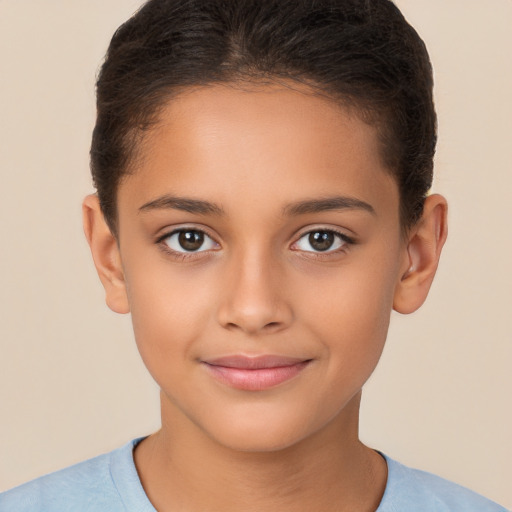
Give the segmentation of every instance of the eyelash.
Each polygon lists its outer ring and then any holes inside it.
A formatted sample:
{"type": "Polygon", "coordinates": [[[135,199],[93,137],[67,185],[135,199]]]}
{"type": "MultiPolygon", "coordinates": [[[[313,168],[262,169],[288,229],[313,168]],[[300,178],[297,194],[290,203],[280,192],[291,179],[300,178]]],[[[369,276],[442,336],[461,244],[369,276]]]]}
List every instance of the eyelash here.
{"type": "MultiPolygon", "coordinates": [[[[293,245],[297,244],[301,240],[305,237],[314,233],[322,232],[323,233],[331,233],[342,242],[342,246],[334,250],[328,249],[326,251],[300,251],[308,254],[307,258],[323,259],[327,259],[336,255],[346,252],[349,246],[356,244],[356,240],[353,238],[342,232],[332,228],[324,228],[320,227],[318,228],[310,229],[300,235],[293,245]]],[[[295,250],[299,251],[301,250],[296,249],[295,250]]]]}
{"type": "Polygon", "coordinates": [[[194,232],[202,234],[214,241],[213,237],[208,234],[205,230],[197,228],[193,228],[181,227],[181,228],[173,230],[163,235],[156,240],[156,242],[165,253],[178,261],[187,261],[195,259],[201,256],[202,253],[206,253],[209,251],[194,251],[186,252],[176,251],[170,248],[168,244],[165,243],[165,240],[176,234],[186,232],[194,232]]]}
{"type": "MultiPolygon", "coordinates": [[[[179,261],[188,261],[200,257],[201,253],[208,253],[210,250],[184,252],[172,250],[165,241],[175,234],[186,232],[196,232],[204,235],[217,243],[206,231],[196,228],[187,228],[185,227],[173,230],[163,235],[156,240],[156,244],[159,245],[164,252],[179,261]]],[[[348,246],[356,244],[356,240],[342,232],[332,228],[316,228],[302,233],[293,244],[297,244],[300,240],[312,233],[321,232],[334,234],[337,238],[343,242],[342,247],[335,250],[317,251],[301,251],[308,253],[308,257],[312,257],[318,259],[324,259],[335,254],[346,252],[348,246]]],[[[301,250],[294,249],[296,252],[301,250]]]]}

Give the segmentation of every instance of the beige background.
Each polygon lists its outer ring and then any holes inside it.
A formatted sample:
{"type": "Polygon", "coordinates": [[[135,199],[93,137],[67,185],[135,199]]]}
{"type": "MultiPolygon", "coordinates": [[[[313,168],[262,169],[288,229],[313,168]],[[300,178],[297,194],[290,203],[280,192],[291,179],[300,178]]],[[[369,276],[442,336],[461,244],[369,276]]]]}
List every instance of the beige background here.
{"type": "MultiPolygon", "coordinates": [[[[107,309],[82,234],[79,205],[83,196],[92,191],[88,171],[88,146],[94,118],[93,78],[113,30],[136,9],[138,0],[0,0],[0,314],[0,491],[45,473],[112,449],[134,437],[152,432],[159,426],[157,390],[137,356],[128,317],[117,316],[107,309]]],[[[436,91],[440,128],[436,190],[446,195],[450,203],[450,236],[431,295],[423,309],[410,317],[394,316],[388,343],[381,364],[367,386],[362,414],[362,439],[407,464],[429,470],[470,487],[512,509],[511,373],[512,345],[512,99],[512,0],[397,0],[398,4],[426,41],[436,70],[436,91]]]]}

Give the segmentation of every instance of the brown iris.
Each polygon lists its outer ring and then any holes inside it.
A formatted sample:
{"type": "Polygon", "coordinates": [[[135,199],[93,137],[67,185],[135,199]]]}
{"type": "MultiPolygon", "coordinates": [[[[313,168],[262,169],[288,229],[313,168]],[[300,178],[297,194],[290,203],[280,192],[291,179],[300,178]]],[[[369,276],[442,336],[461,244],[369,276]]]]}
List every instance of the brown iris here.
{"type": "Polygon", "coordinates": [[[197,231],[180,231],[178,239],[179,243],[182,248],[188,251],[196,251],[201,248],[204,242],[204,233],[197,231]]]}
{"type": "Polygon", "coordinates": [[[325,251],[331,248],[335,240],[335,236],[334,233],[327,231],[316,231],[309,234],[309,243],[315,250],[320,251],[325,251]]]}

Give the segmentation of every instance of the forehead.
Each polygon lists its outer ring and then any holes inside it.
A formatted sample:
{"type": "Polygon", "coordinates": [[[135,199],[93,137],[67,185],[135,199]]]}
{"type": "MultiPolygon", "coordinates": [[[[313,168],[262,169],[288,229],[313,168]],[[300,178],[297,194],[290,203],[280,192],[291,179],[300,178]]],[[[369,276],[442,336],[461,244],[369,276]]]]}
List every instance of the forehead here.
{"type": "Polygon", "coordinates": [[[120,186],[120,203],[123,195],[140,204],[152,200],[165,193],[195,197],[214,194],[218,203],[233,204],[238,197],[244,205],[264,199],[268,205],[289,199],[301,199],[306,196],[328,196],[334,193],[348,194],[366,201],[371,200],[387,207],[398,208],[396,184],[382,164],[376,129],[362,121],[357,112],[313,92],[305,86],[257,85],[241,88],[226,83],[207,86],[191,88],[168,102],[160,112],[158,123],[150,130],[141,146],[139,162],[135,170],[120,186]]]}

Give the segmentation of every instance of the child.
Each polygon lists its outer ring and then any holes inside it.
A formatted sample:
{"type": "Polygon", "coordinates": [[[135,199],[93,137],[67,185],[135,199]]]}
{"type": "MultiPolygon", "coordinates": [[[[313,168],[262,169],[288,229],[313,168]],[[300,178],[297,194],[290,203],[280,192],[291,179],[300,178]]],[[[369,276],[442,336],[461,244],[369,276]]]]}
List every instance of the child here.
{"type": "Polygon", "coordinates": [[[427,296],[446,236],[446,201],[439,195],[429,195],[436,135],[430,62],[421,40],[389,0],[268,0],[252,1],[152,0],[115,33],[98,81],[98,115],[90,153],[97,194],[84,200],[84,227],[110,309],[120,313],[131,312],[138,348],[149,371],[161,388],[162,429],[149,437],[136,439],[120,449],[13,489],[0,497],[0,511],[118,510],[201,511],[234,510],[395,511],[426,510],[496,511],[505,509],[465,489],[434,476],[404,467],[358,440],[358,414],[362,387],[376,366],[385,341],[391,309],[407,314],[419,308],[427,296]]]}

